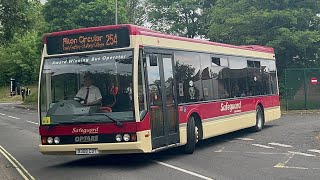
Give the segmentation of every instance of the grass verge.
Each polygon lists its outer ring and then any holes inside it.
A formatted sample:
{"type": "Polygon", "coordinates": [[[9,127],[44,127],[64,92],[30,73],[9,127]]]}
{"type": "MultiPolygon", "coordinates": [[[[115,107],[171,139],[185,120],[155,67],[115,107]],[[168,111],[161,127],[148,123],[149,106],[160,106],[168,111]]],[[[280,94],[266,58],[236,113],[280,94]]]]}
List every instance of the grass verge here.
{"type": "Polygon", "coordinates": [[[30,86],[25,86],[25,89],[28,88],[31,90],[31,95],[26,97],[24,102],[22,102],[22,97],[20,93],[20,95],[11,96],[10,93],[10,87],[0,87],[0,102],[21,102],[24,104],[36,105],[37,103],[37,86],[35,85],[28,85],[30,86]]]}

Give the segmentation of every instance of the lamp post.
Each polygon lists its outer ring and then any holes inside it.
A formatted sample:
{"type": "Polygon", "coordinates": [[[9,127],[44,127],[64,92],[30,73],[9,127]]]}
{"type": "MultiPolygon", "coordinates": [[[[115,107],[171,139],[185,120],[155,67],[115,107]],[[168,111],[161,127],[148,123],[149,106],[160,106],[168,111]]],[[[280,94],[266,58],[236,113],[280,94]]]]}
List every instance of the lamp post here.
{"type": "Polygon", "coordinates": [[[118,24],[118,20],[116,19],[118,19],[117,14],[117,0],[115,0],[115,24],[117,25],[118,24]]]}

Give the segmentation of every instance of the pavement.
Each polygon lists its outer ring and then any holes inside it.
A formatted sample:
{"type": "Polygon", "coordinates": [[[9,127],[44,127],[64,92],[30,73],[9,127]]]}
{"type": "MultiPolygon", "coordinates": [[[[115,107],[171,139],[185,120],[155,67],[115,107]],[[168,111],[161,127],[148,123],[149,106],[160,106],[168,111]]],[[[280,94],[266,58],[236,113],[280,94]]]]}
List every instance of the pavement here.
{"type": "Polygon", "coordinates": [[[13,107],[17,108],[21,108],[29,110],[37,110],[37,106],[35,105],[28,105],[18,104],[13,107]]]}
{"type": "Polygon", "coordinates": [[[19,108],[29,110],[37,110],[38,106],[37,108],[37,105],[23,104],[22,102],[18,102],[14,104],[15,109],[16,108],[19,108]]]}

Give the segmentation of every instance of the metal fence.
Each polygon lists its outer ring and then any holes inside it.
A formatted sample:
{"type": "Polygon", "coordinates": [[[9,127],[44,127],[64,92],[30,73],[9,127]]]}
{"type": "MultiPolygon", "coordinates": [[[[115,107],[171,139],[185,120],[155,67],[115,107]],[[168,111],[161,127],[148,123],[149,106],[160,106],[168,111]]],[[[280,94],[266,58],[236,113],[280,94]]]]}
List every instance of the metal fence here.
{"type": "Polygon", "coordinates": [[[320,68],[307,68],[305,69],[289,69],[285,70],[284,98],[286,110],[290,110],[313,109],[320,109],[320,68]]]}

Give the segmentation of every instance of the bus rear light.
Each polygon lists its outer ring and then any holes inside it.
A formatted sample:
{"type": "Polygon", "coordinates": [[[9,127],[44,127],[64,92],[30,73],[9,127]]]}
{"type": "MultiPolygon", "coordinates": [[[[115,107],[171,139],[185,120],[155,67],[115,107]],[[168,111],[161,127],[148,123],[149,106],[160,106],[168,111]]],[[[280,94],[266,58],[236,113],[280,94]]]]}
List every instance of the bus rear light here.
{"type": "Polygon", "coordinates": [[[47,139],[47,143],[50,144],[52,144],[54,140],[53,139],[52,137],[48,137],[47,139]]]}

